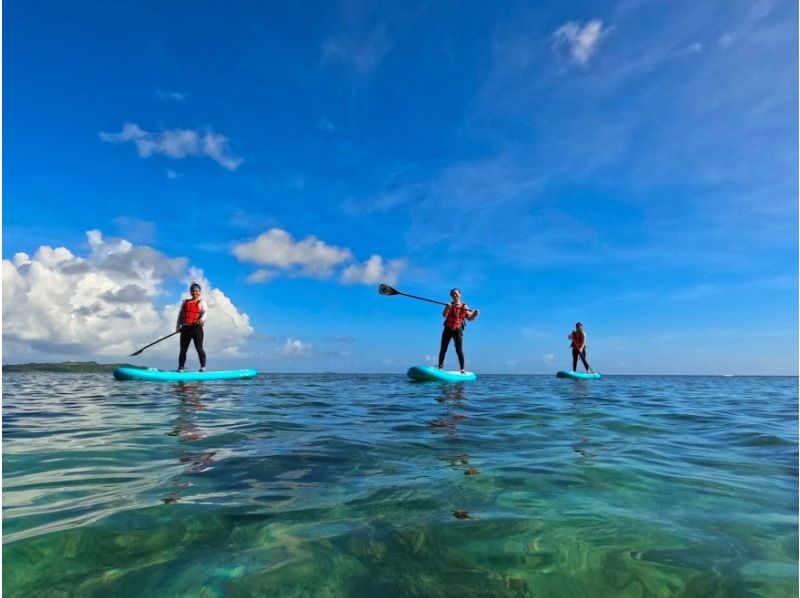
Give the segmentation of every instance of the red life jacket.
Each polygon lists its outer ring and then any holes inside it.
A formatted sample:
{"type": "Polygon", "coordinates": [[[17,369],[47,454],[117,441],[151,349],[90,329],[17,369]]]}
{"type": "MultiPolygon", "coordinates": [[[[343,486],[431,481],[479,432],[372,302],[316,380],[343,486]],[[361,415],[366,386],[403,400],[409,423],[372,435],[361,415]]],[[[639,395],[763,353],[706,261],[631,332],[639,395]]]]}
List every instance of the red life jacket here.
{"type": "Polygon", "coordinates": [[[466,317],[467,307],[464,303],[458,306],[456,306],[451,303],[449,306],[450,308],[446,317],[445,325],[452,330],[458,330],[462,325],[466,317]]]}
{"type": "Polygon", "coordinates": [[[180,326],[196,324],[201,315],[200,304],[201,299],[195,300],[189,299],[184,301],[181,310],[180,326]]]}
{"type": "Polygon", "coordinates": [[[586,336],[584,332],[573,331],[570,336],[572,342],[572,346],[577,349],[579,344],[583,348],[586,342],[586,336]]]}

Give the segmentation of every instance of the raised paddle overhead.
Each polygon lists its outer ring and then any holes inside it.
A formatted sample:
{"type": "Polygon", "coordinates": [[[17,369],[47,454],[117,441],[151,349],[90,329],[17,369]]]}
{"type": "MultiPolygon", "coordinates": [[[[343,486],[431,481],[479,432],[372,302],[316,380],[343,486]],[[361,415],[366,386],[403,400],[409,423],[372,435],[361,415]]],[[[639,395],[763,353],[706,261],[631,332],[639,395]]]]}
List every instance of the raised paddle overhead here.
{"type": "Polygon", "coordinates": [[[379,294],[388,296],[395,295],[400,295],[412,298],[445,306],[449,304],[438,301],[426,298],[405,293],[398,291],[390,286],[385,284],[380,284],[378,288],[379,294]]]}

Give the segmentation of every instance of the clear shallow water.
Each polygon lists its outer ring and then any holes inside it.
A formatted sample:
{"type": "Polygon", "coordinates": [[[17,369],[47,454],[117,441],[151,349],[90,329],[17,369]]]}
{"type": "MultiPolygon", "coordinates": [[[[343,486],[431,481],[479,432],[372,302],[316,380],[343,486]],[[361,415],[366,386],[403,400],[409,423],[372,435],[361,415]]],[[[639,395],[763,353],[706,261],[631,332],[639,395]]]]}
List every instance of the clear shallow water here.
{"type": "Polygon", "coordinates": [[[413,383],[398,375],[260,375],[256,380],[189,384],[117,382],[108,375],[30,374],[3,374],[3,596],[796,596],[798,592],[798,389],[797,378],[608,377],[600,381],[561,380],[548,376],[483,376],[469,384],[413,383]]]}

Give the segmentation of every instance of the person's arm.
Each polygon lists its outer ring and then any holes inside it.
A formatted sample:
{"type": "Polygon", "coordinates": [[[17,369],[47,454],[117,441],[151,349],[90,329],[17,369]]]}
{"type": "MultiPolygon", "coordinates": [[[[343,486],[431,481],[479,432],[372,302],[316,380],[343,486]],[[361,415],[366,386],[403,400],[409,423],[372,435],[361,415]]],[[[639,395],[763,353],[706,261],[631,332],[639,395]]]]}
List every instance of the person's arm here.
{"type": "Polygon", "coordinates": [[[176,325],[176,331],[180,331],[181,329],[181,324],[185,303],[186,302],[182,300],[178,315],[176,325]]]}
{"type": "Polygon", "coordinates": [[[202,326],[205,323],[207,311],[207,306],[206,301],[201,299],[198,306],[200,311],[200,313],[196,323],[202,326]]]}
{"type": "Polygon", "coordinates": [[[467,320],[472,321],[477,317],[479,313],[479,309],[472,310],[465,306],[466,312],[466,316],[465,316],[467,320]]]}
{"type": "Polygon", "coordinates": [[[586,337],[587,339],[585,332],[581,337],[580,346],[578,346],[578,344],[574,342],[574,345],[576,349],[581,353],[584,349],[586,345],[586,337]]]}
{"type": "Polygon", "coordinates": [[[447,317],[451,308],[451,304],[447,304],[444,308],[442,313],[442,317],[444,318],[448,318],[447,317]]]}

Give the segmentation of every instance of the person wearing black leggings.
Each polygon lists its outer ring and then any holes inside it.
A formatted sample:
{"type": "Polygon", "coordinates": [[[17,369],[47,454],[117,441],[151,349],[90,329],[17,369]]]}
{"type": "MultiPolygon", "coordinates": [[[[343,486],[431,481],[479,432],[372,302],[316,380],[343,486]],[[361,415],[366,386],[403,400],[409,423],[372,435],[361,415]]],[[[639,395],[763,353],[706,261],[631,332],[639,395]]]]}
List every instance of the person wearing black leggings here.
{"type": "Polygon", "coordinates": [[[589,366],[586,359],[586,347],[587,337],[583,327],[582,323],[578,322],[575,326],[575,330],[571,332],[568,336],[571,342],[572,354],[572,370],[577,372],[577,362],[579,356],[586,371],[589,372],[589,366]]]}
{"type": "Polygon", "coordinates": [[[205,322],[207,310],[206,302],[201,297],[201,286],[194,281],[190,287],[191,299],[183,300],[178,317],[176,332],[180,332],[180,347],[178,371],[184,371],[189,344],[193,341],[198,354],[201,372],[206,370],[206,356],[203,346],[204,332],[203,327],[205,322]]]}
{"type": "Polygon", "coordinates": [[[442,315],[445,319],[443,332],[442,332],[438,366],[439,370],[443,368],[445,356],[451,339],[453,339],[460,366],[461,373],[465,373],[465,360],[463,352],[463,338],[464,324],[465,320],[473,321],[479,315],[479,310],[472,310],[466,305],[461,302],[461,292],[457,289],[451,289],[450,296],[454,300],[443,309],[442,315]]]}

